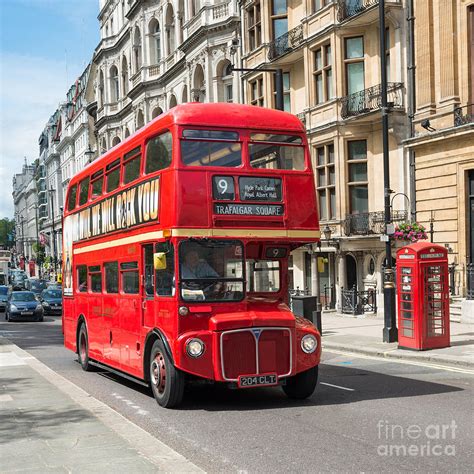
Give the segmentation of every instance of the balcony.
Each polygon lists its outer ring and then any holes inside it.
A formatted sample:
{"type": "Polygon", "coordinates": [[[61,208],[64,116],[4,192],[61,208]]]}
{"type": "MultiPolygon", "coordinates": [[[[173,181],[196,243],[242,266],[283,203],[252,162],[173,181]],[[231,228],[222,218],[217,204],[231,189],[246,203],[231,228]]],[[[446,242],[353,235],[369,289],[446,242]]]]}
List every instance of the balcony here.
{"type": "MultiPolygon", "coordinates": [[[[380,110],[382,105],[381,86],[380,84],[349,95],[340,99],[341,105],[341,118],[346,119],[351,117],[355,117],[375,111],[380,110]]],[[[403,83],[388,83],[387,90],[387,101],[389,109],[403,109],[403,83]]]]}
{"type": "Polygon", "coordinates": [[[378,4],[380,2],[377,0],[337,0],[337,19],[340,23],[344,21],[362,13],[378,4]]]}
{"type": "MultiPolygon", "coordinates": [[[[346,236],[361,235],[370,235],[383,234],[385,230],[385,225],[384,212],[380,211],[378,212],[372,212],[347,215],[345,220],[343,222],[343,231],[346,236]]],[[[405,222],[408,217],[408,211],[393,211],[391,216],[392,222],[405,222]]]]}
{"type": "Polygon", "coordinates": [[[464,125],[471,124],[469,123],[474,123],[474,104],[470,104],[463,107],[456,107],[454,110],[454,127],[458,127],[464,125]]]}
{"type": "Polygon", "coordinates": [[[271,61],[287,53],[295,50],[304,43],[303,30],[303,26],[299,25],[283,35],[277,38],[269,44],[268,55],[268,60],[271,61]]]}

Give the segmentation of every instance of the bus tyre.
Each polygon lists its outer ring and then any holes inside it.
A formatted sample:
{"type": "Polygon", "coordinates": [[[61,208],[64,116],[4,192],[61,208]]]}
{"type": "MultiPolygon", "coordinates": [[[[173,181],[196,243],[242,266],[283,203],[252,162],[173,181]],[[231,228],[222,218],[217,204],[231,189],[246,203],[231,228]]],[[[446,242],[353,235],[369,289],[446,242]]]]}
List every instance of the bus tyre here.
{"type": "Polygon", "coordinates": [[[85,325],[83,322],[80,327],[78,338],[77,346],[78,356],[78,360],[81,366],[84,371],[92,371],[92,367],[90,363],[89,356],[89,351],[87,330],[85,325]]]}
{"type": "Polygon", "coordinates": [[[162,341],[158,339],[154,344],[151,351],[150,362],[150,383],[155,399],[160,406],[167,408],[173,408],[180,404],[182,400],[184,391],[184,374],[176,368],[175,368],[167,354],[162,341]]]}
{"type": "Polygon", "coordinates": [[[308,370],[300,373],[292,377],[286,378],[286,385],[282,386],[284,392],[289,398],[298,399],[305,399],[312,395],[316,387],[317,382],[318,378],[318,365],[308,370]]]}

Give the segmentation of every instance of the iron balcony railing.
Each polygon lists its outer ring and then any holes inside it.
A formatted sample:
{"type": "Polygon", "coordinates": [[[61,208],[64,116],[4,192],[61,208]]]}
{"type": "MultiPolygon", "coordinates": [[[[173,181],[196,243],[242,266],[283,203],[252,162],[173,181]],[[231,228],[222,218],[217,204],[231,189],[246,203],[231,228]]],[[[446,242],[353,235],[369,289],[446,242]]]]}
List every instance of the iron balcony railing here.
{"type": "Polygon", "coordinates": [[[337,0],[337,21],[342,22],[363,12],[379,3],[379,0],[337,0]]]}
{"type": "Polygon", "coordinates": [[[277,38],[269,44],[268,54],[268,58],[270,61],[275,59],[289,52],[294,50],[300,46],[304,42],[303,33],[303,28],[301,24],[283,35],[277,38]]]}
{"type": "MultiPolygon", "coordinates": [[[[383,211],[373,212],[353,214],[347,215],[343,223],[343,229],[346,236],[355,235],[364,235],[383,234],[385,230],[385,221],[384,217],[385,215],[383,211]]],[[[407,220],[408,216],[408,211],[392,211],[392,215],[391,218],[392,222],[403,222],[407,220]]]]}
{"type": "MultiPolygon", "coordinates": [[[[381,109],[382,103],[381,84],[377,85],[349,95],[341,98],[341,117],[345,119],[369,113],[381,109]]],[[[399,109],[403,108],[403,83],[395,83],[389,82],[387,86],[387,104],[389,109],[397,108],[399,109]]]]}
{"type": "Polygon", "coordinates": [[[454,127],[465,125],[470,123],[474,123],[474,104],[470,104],[463,107],[456,107],[454,110],[454,127]]]}

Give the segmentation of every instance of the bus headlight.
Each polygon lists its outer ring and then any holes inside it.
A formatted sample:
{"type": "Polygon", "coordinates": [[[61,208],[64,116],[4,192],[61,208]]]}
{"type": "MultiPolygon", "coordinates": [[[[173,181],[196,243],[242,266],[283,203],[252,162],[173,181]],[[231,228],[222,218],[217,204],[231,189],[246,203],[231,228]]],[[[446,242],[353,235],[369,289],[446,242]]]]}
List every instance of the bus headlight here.
{"type": "Polygon", "coordinates": [[[203,354],[205,347],[203,341],[197,338],[193,338],[193,339],[188,340],[186,344],[186,351],[188,355],[194,358],[198,358],[199,357],[203,354]]]}
{"type": "Polygon", "coordinates": [[[310,334],[306,334],[301,340],[301,347],[302,351],[308,354],[312,353],[316,350],[318,345],[316,337],[310,334]]]}

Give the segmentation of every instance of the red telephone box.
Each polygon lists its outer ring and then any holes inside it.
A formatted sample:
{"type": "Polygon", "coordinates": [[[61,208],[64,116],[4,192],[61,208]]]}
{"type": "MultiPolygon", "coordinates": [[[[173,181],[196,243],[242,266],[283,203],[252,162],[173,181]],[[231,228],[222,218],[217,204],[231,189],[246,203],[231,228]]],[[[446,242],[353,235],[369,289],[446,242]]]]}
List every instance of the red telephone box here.
{"type": "Polygon", "coordinates": [[[438,245],[424,242],[419,242],[402,248],[397,251],[397,292],[398,314],[398,331],[399,347],[419,350],[423,350],[450,346],[449,305],[449,296],[447,250],[443,247],[438,245]]]}

